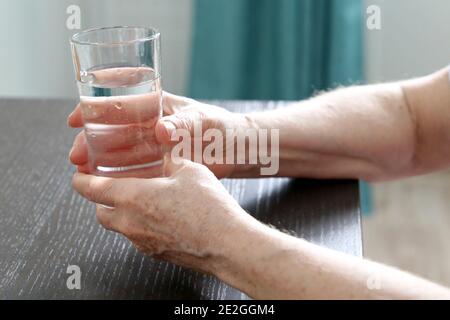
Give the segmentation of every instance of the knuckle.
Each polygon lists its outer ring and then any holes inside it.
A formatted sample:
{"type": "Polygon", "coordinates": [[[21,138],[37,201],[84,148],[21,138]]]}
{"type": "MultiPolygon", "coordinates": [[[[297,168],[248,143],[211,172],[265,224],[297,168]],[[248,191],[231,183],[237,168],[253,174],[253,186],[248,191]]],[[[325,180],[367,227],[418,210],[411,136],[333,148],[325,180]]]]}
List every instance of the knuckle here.
{"type": "Polygon", "coordinates": [[[194,177],[200,174],[203,175],[203,174],[207,174],[209,170],[203,165],[199,163],[186,160],[187,161],[183,163],[183,167],[185,175],[188,177],[194,177]]]}
{"type": "Polygon", "coordinates": [[[111,198],[111,194],[114,184],[113,186],[113,181],[106,181],[98,191],[98,196],[102,199],[109,199],[111,198]]]}
{"type": "Polygon", "coordinates": [[[188,172],[191,173],[195,171],[199,170],[199,166],[201,166],[200,164],[190,160],[184,159],[182,159],[181,163],[180,163],[184,172],[188,172]]]}
{"type": "Polygon", "coordinates": [[[85,195],[87,199],[92,200],[94,199],[95,195],[95,189],[93,181],[91,179],[88,184],[85,191],[85,195]]]}
{"type": "Polygon", "coordinates": [[[126,236],[127,238],[131,239],[135,237],[136,233],[136,231],[131,224],[127,219],[123,219],[120,223],[118,227],[119,232],[126,236]]]}
{"type": "Polygon", "coordinates": [[[96,218],[99,224],[103,226],[104,228],[108,230],[112,230],[113,228],[112,222],[110,217],[107,216],[101,209],[97,209],[96,214],[96,218]]]}
{"type": "Polygon", "coordinates": [[[86,195],[88,199],[95,202],[105,200],[114,200],[111,196],[111,192],[114,186],[112,181],[105,181],[101,183],[96,182],[95,180],[91,180],[87,186],[86,195]]]}

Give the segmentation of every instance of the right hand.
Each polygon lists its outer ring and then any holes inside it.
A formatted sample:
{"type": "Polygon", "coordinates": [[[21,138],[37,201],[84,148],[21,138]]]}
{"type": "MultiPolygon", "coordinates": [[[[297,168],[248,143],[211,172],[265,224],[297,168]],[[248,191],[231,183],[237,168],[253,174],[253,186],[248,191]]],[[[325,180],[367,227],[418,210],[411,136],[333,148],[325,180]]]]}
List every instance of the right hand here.
{"type": "MultiPolygon", "coordinates": [[[[237,113],[232,113],[222,108],[207,104],[201,103],[195,100],[167,93],[163,93],[163,116],[158,122],[155,127],[156,140],[163,145],[167,151],[179,142],[170,140],[171,134],[174,129],[184,129],[189,131],[192,138],[194,131],[194,123],[201,122],[203,132],[212,128],[220,130],[225,138],[225,129],[249,128],[251,123],[246,115],[237,113]]],[[[88,164],[88,151],[84,130],[76,136],[69,158],[71,162],[77,166],[79,172],[86,173],[91,173],[88,164]]],[[[219,178],[228,177],[243,171],[248,170],[248,166],[244,165],[226,164],[212,164],[207,167],[219,178]]],[[[80,105],[77,105],[75,109],[68,117],[68,126],[75,128],[79,128],[83,127],[83,122],[80,105]]],[[[115,157],[119,163],[123,156],[118,151],[108,156],[109,162],[115,157]]],[[[225,156],[227,151],[225,142],[223,155],[225,156]]]]}
{"type": "Polygon", "coordinates": [[[251,241],[250,235],[260,232],[268,228],[245,212],[212,173],[204,166],[184,159],[178,164],[174,164],[166,157],[164,164],[164,176],[152,179],[120,178],[101,177],[76,173],[73,178],[73,187],[84,197],[97,204],[97,219],[106,229],[122,233],[142,252],[184,266],[219,275],[226,271],[224,259],[239,251],[239,247],[244,240],[251,241]]]}

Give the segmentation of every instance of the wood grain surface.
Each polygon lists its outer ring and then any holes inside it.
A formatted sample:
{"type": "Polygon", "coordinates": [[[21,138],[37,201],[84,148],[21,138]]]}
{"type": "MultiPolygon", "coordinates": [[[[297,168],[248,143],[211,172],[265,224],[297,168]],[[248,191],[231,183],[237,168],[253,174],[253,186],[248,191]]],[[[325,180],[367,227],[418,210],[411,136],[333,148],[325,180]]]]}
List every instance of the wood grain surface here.
{"type": "MultiPolygon", "coordinates": [[[[142,255],[121,235],[107,231],[96,223],[94,205],[77,195],[71,188],[71,179],[74,169],[70,164],[67,156],[76,132],[66,127],[66,118],[76,103],[70,100],[0,99],[0,298],[9,299],[246,299],[245,295],[214,278],[142,255]],[[68,265],[79,265],[81,273],[81,290],[69,290],[66,285],[68,265]]],[[[318,244],[358,256],[362,254],[358,185],[356,181],[295,180],[271,178],[251,180],[223,180],[224,185],[247,211],[262,221],[318,244]]],[[[222,102],[214,102],[235,111],[245,112],[286,106],[284,102],[222,102]]]]}

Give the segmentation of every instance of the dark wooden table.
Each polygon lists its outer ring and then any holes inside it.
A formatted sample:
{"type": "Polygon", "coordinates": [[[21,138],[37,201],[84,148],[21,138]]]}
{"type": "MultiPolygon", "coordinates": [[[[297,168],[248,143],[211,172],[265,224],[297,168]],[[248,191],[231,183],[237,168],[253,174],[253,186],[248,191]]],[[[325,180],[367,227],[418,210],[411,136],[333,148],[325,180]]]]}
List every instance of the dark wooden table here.
{"type": "MultiPolygon", "coordinates": [[[[83,298],[112,299],[155,299],[176,298],[199,299],[240,299],[246,296],[214,278],[142,255],[122,236],[105,230],[96,223],[94,206],[76,194],[71,187],[71,178],[74,168],[70,165],[67,156],[76,132],[66,127],[66,118],[76,101],[62,100],[28,100],[0,99],[0,298],[65,299],[83,298]],[[69,290],[66,285],[68,265],[79,265],[81,273],[81,290],[69,290]]],[[[255,180],[223,180],[224,184],[230,192],[248,211],[259,219],[315,243],[358,256],[362,256],[361,225],[357,181],[330,181],[296,180],[271,178],[255,180]]],[[[282,107],[286,103],[262,102],[215,102],[234,111],[246,111],[282,107]]]]}

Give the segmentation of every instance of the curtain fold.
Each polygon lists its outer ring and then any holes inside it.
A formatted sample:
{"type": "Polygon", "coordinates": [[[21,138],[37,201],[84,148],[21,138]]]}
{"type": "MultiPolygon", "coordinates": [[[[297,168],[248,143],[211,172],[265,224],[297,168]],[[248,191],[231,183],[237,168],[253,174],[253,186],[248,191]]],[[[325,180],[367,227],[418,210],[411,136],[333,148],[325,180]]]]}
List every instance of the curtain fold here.
{"type": "MultiPolygon", "coordinates": [[[[363,69],[362,19],[363,13],[361,0],[196,0],[195,5],[192,64],[190,72],[189,93],[195,99],[250,99],[273,100],[296,100],[308,98],[317,91],[329,89],[337,86],[358,83],[364,80],[363,69]]],[[[367,214],[372,211],[371,188],[363,181],[360,185],[362,211],[367,214]]]]}
{"type": "Polygon", "coordinates": [[[363,79],[362,54],[362,7],[361,0],[196,0],[193,39],[192,67],[190,72],[189,91],[194,98],[219,99],[302,99],[308,97],[316,91],[330,88],[340,84],[358,82],[363,79]]]}

